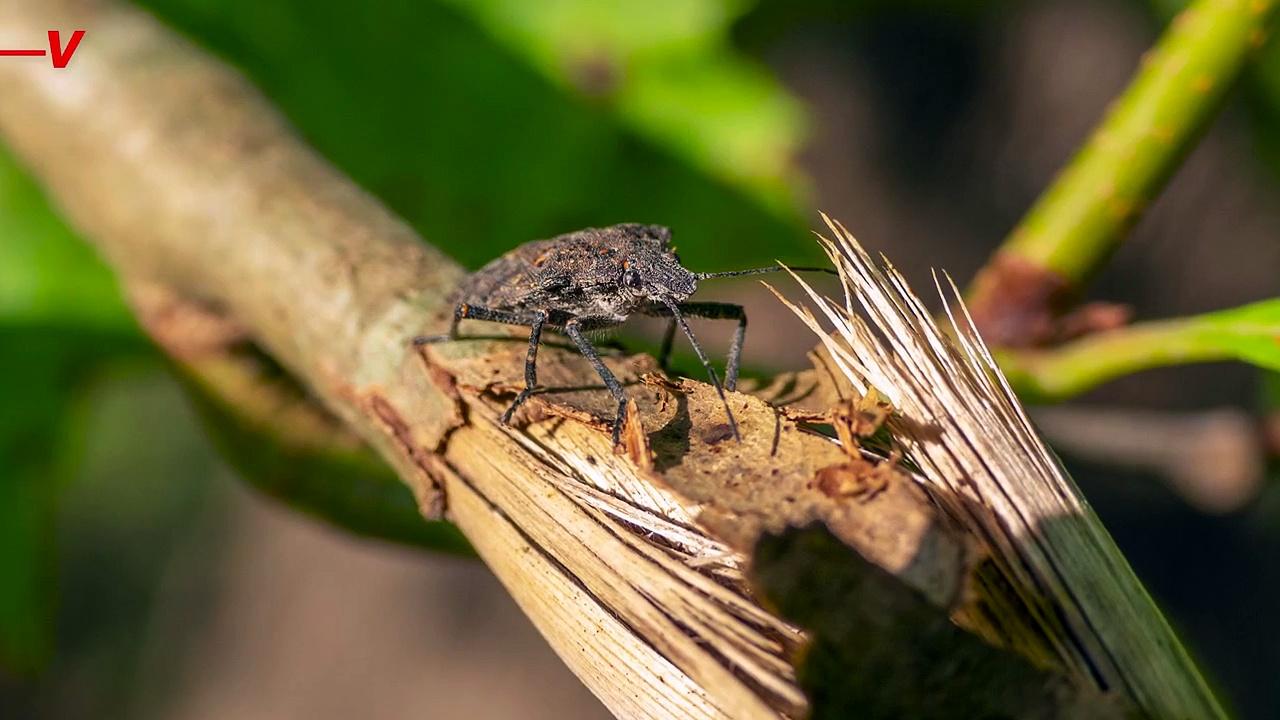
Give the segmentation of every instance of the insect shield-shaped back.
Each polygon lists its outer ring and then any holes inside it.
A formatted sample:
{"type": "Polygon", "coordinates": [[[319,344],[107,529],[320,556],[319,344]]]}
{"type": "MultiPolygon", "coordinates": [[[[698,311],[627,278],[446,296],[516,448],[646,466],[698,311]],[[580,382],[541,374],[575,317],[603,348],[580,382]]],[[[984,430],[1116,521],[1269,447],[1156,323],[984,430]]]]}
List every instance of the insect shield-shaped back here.
{"type": "Polygon", "coordinates": [[[499,310],[524,312],[545,310],[554,313],[557,318],[567,316],[607,318],[619,323],[649,302],[669,297],[679,302],[688,297],[697,285],[695,277],[681,266],[670,246],[671,232],[658,225],[624,224],[601,228],[591,228],[525,244],[492,261],[464,281],[458,295],[458,301],[499,310]]]}
{"type": "Polygon", "coordinates": [[[618,324],[636,312],[671,318],[659,363],[665,369],[676,327],[687,337],[721,400],[732,436],[739,438],[738,428],[724,391],[734,389],[746,327],[746,316],[741,305],[712,302],[686,302],[695,291],[699,279],[748,275],[779,271],[780,266],[717,272],[692,273],[683,267],[671,246],[671,232],[661,225],[623,224],[602,228],[592,228],[525,244],[492,261],[464,281],[457,292],[453,321],[446,335],[416,337],[415,344],[422,345],[458,338],[458,324],[463,318],[530,327],[529,344],[525,371],[526,385],[501,418],[507,424],[515,410],[536,391],[538,347],[544,327],[560,330],[569,337],[592,365],[617,403],[612,439],[617,447],[626,405],[624,388],[599,356],[587,334],[618,324]],[[685,316],[737,321],[723,385],[688,324],[685,316]]]}
{"type": "Polygon", "coordinates": [[[620,321],[651,303],[682,302],[696,290],[696,277],[682,266],[670,246],[671,234],[669,229],[658,225],[622,224],[605,228],[584,230],[547,241],[552,244],[541,257],[541,268],[549,285],[559,289],[559,308],[572,307],[579,315],[605,315],[620,321]]]}

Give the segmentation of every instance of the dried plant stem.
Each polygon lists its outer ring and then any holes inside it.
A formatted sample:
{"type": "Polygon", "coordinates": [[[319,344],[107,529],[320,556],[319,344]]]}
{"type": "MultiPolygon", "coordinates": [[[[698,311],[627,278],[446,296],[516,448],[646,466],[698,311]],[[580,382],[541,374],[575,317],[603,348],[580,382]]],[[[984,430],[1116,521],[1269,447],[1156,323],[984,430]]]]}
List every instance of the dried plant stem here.
{"type": "MultiPolygon", "coordinates": [[[[243,79],[136,10],[107,0],[0,0],[0,46],[21,46],[50,27],[86,26],[91,30],[67,72],[24,61],[0,64],[0,134],[35,172],[68,218],[96,245],[129,288],[158,287],[233,324],[288,372],[349,431],[376,449],[411,489],[424,516],[453,520],[566,662],[612,710],[627,717],[775,718],[807,710],[790,661],[802,638],[796,629],[759,606],[743,577],[750,553],[762,533],[814,522],[941,608],[961,592],[967,547],[898,469],[884,468],[891,481],[871,497],[852,497],[815,486],[817,472],[849,463],[850,453],[755,396],[728,394],[744,440],[737,444],[714,432],[724,410],[708,385],[645,378],[656,369],[651,357],[610,357],[606,361],[636,402],[626,438],[629,456],[613,455],[608,430],[614,406],[607,394],[592,389],[534,396],[515,430],[497,422],[508,398],[522,386],[523,347],[517,343],[456,343],[414,351],[411,337],[445,329],[447,297],[464,272],[298,141],[284,122],[243,79]]],[[[544,346],[539,359],[539,379],[549,387],[592,387],[598,382],[590,366],[572,353],[544,346]]],[[[167,349],[185,342],[146,323],[167,349]]],[[[148,303],[135,291],[135,309],[146,315],[148,303]]]]}
{"type": "Polygon", "coordinates": [[[845,228],[827,219],[835,240],[824,243],[840,273],[846,296],[839,301],[823,297],[797,277],[818,312],[835,330],[830,333],[809,308],[791,307],[816,332],[849,381],[862,393],[873,388],[891,400],[896,412],[889,423],[910,459],[918,466],[935,501],[989,552],[991,566],[977,576],[978,614],[993,619],[992,633],[1029,655],[1068,669],[1084,682],[1096,682],[1104,689],[1121,690],[1154,718],[1219,718],[1225,715],[1198,670],[1068,474],[1036,432],[962,306],[947,306],[950,334],[942,330],[895,269],[878,267],[845,228]],[[1012,598],[1000,588],[1013,587],[1012,598]]]}
{"type": "Polygon", "coordinates": [[[1138,72],[1085,144],[1008,237],[988,267],[978,275],[968,294],[970,309],[990,342],[1017,345],[1044,339],[1027,336],[1044,315],[1058,312],[1077,288],[1099,267],[1167,181],[1206,124],[1214,116],[1249,57],[1269,39],[1276,14],[1274,0],[1197,0],[1173,20],[1155,47],[1144,58],[1138,72]]]}

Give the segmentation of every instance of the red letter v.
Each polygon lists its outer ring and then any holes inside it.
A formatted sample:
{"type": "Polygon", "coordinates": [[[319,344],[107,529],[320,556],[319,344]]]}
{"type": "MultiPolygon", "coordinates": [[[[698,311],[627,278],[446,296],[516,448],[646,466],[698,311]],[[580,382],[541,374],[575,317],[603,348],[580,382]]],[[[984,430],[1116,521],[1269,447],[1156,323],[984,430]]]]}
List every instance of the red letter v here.
{"type": "Polygon", "coordinates": [[[56,30],[49,30],[48,35],[53,67],[60,69],[65,68],[71,59],[85,33],[85,30],[75,30],[72,35],[66,47],[62,48],[60,42],[60,32],[56,30]]]}

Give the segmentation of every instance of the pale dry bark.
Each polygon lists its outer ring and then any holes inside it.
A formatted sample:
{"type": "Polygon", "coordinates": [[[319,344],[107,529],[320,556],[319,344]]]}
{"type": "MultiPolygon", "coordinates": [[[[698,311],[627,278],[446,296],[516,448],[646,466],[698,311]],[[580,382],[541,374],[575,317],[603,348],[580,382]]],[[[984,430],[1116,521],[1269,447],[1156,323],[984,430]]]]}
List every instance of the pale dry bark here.
{"type": "Polygon", "coordinates": [[[985,567],[974,570],[973,603],[952,616],[1002,645],[1069,673],[1080,683],[1122,691],[1142,711],[1156,718],[1226,718],[1225,712],[1193,661],[1064,467],[1037,432],[1000,370],[950,280],[934,276],[946,313],[945,325],[940,325],[893,267],[877,265],[844,226],[824,216],[834,239],[821,241],[840,273],[845,296],[839,300],[821,296],[797,276],[816,310],[786,302],[821,338],[833,361],[859,391],[885,393],[895,410],[887,423],[896,441],[920,472],[922,483],[946,516],[955,520],[980,545],[985,567]],[[831,323],[829,332],[815,313],[831,323]]]}
{"type": "MultiPolygon", "coordinates": [[[[772,717],[804,711],[790,659],[800,633],[760,607],[742,581],[745,560],[760,531],[816,521],[945,608],[960,591],[966,549],[912,484],[898,481],[870,495],[823,492],[814,475],[849,459],[840,448],[755,396],[731,395],[746,441],[738,445],[719,433],[723,410],[705,385],[650,379],[631,388],[635,416],[652,435],[628,433],[631,457],[610,452],[607,397],[591,391],[540,396],[531,402],[523,431],[496,423],[505,398],[520,385],[523,348],[519,343],[461,343],[415,352],[409,338],[443,327],[447,294],[464,272],[297,140],[284,121],[236,74],[133,9],[98,0],[1,0],[0,46],[20,47],[54,27],[90,29],[69,70],[55,71],[41,60],[0,65],[0,133],[37,174],[64,213],[102,252],[130,289],[139,316],[167,349],[183,341],[164,335],[164,305],[185,302],[238,328],[301,380],[322,403],[386,458],[413,489],[426,517],[446,516],[456,522],[564,660],[614,712],[629,717],[772,717]]],[[[546,385],[593,385],[590,368],[571,353],[547,347],[539,362],[546,385]]],[[[620,376],[635,379],[654,369],[648,357],[609,359],[620,376]]]]}

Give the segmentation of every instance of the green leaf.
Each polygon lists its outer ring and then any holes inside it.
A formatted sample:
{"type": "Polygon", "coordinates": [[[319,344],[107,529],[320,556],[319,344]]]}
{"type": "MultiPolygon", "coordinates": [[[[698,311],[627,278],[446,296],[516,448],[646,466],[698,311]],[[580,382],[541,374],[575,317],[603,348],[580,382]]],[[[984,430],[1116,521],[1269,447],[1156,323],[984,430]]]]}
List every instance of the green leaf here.
{"type": "Polygon", "coordinates": [[[1271,370],[1280,370],[1280,298],[1259,302],[1233,309],[1208,314],[1195,319],[1200,341],[1211,346],[1219,348],[1231,357],[1271,370]]]}
{"type": "Polygon", "coordinates": [[[56,598],[55,519],[60,490],[78,459],[78,424],[70,411],[83,380],[94,370],[98,358],[142,351],[142,346],[134,336],[88,331],[0,325],[0,424],[0,665],[16,673],[37,672],[51,656],[56,598]]]}
{"type": "Polygon", "coordinates": [[[34,181],[0,145],[0,239],[0,321],[25,324],[50,323],[65,327],[73,325],[105,329],[129,328],[131,323],[112,274],[95,254],[59,217],[34,181]]]}
{"type": "Polygon", "coordinates": [[[805,118],[800,104],[768,73],[736,52],[729,43],[729,27],[751,4],[733,0],[658,0],[642,3],[600,2],[596,0],[559,0],[537,3],[514,0],[447,0],[475,20],[505,46],[520,55],[560,87],[603,99],[624,125],[667,148],[698,168],[742,187],[767,205],[785,212],[796,207],[798,180],[792,161],[804,136],[805,118]]]}
{"type": "Polygon", "coordinates": [[[1141,323],[1107,332],[1096,333],[1050,349],[999,353],[999,362],[1010,381],[1024,399],[1046,401],[1071,397],[1112,379],[1150,368],[1235,359],[1273,370],[1280,369],[1280,299],[1272,299],[1232,309],[1202,315],[1141,323]]]}
{"type": "MultiPolygon", "coordinates": [[[[13,157],[0,150],[0,238],[0,320],[0,434],[0,564],[0,664],[25,673],[38,669],[48,658],[56,596],[52,584],[55,553],[52,527],[59,500],[58,486],[76,454],[69,450],[79,432],[72,408],[82,378],[123,354],[139,354],[149,351],[121,299],[111,272],[58,216],[36,184],[13,157]]],[[[252,484],[311,514],[319,515],[358,533],[465,554],[471,550],[453,525],[424,522],[407,487],[368,449],[356,442],[301,446],[244,410],[262,397],[240,398],[245,407],[235,407],[196,379],[184,376],[217,444],[252,484]]],[[[281,375],[271,387],[254,387],[260,393],[271,389],[273,399],[303,403],[300,390],[281,375]]]]}
{"type": "Polygon", "coordinates": [[[683,258],[693,267],[710,270],[766,263],[777,257],[796,262],[813,261],[817,253],[795,202],[777,200],[776,186],[795,185],[785,158],[799,140],[800,112],[762,69],[728,50],[727,25],[737,11],[729,4],[668,2],[655,13],[589,3],[511,3],[512,18],[499,28],[492,5],[459,1],[338,3],[327,0],[280,0],[268,3],[245,0],[144,0],[144,6],[244,69],[321,153],[415,226],[427,240],[474,267],[522,242],[583,227],[630,221],[662,223],[672,227],[683,258]],[[572,81],[584,67],[557,64],[589,47],[606,49],[605,63],[626,62],[603,97],[572,81]],[[574,46],[565,50],[550,46],[549,29],[571,17],[575,30],[557,36],[574,46]],[[633,25],[641,25],[620,50],[609,49],[633,25]],[[714,89],[723,80],[733,89],[714,89]]]}
{"type": "Polygon", "coordinates": [[[18,674],[38,671],[51,657],[56,594],[56,556],[54,529],[60,487],[76,460],[77,420],[71,411],[81,383],[105,358],[144,351],[109,270],[58,216],[36,184],[5,149],[0,147],[0,290],[0,450],[0,665],[18,674]]]}
{"type": "Polygon", "coordinates": [[[459,530],[450,523],[425,521],[409,488],[381,458],[305,394],[304,390],[267,357],[248,349],[186,361],[174,361],[176,372],[218,450],[252,486],[295,509],[357,534],[473,558],[475,553],[459,530]]]}

